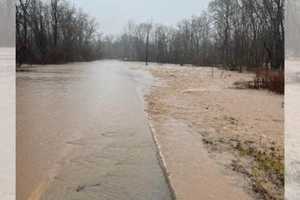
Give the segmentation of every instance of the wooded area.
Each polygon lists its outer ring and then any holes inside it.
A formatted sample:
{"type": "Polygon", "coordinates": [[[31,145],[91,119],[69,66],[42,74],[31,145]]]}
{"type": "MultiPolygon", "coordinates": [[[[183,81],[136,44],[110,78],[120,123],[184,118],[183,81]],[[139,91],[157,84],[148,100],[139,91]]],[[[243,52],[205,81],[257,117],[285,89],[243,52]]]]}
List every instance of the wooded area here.
{"type": "Polygon", "coordinates": [[[120,37],[113,40],[108,37],[104,40],[107,52],[106,56],[111,57],[117,56],[124,59],[143,61],[147,57],[154,62],[164,62],[182,64],[209,65],[222,65],[229,68],[236,69],[243,67],[259,67],[265,65],[270,65],[274,70],[283,67],[284,63],[284,0],[213,0],[209,5],[208,11],[204,12],[199,16],[193,16],[192,18],[183,20],[175,27],[146,23],[137,24],[129,23],[125,33],[120,37]],[[150,28],[149,55],[145,55],[147,50],[147,37],[150,28]]]}
{"type": "Polygon", "coordinates": [[[17,51],[18,63],[57,63],[75,61],[84,61],[105,58],[115,58],[127,60],[166,63],[205,65],[214,65],[223,66],[229,69],[241,70],[242,67],[255,68],[264,66],[274,69],[282,69],[284,65],[284,0],[212,0],[207,10],[199,16],[194,16],[188,19],[184,19],[175,26],[166,26],[161,24],[147,23],[136,24],[130,21],[123,34],[119,36],[102,36],[98,31],[96,22],[87,15],[73,7],[64,0],[52,0],[48,4],[38,0],[19,0],[17,7],[17,51]]]}
{"type": "Polygon", "coordinates": [[[88,61],[102,58],[101,57],[100,46],[100,35],[97,31],[97,24],[95,20],[68,3],[68,1],[60,0],[51,0],[50,3],[46,3],[40,0],[19,0],[19,1],[16,7],[16,38],[17,42],[16,46],[17,50],[17,61],[19,64],[26,63],[38,63],[42,64],[53,63],[61,63],[77,61],[88,61]]]}

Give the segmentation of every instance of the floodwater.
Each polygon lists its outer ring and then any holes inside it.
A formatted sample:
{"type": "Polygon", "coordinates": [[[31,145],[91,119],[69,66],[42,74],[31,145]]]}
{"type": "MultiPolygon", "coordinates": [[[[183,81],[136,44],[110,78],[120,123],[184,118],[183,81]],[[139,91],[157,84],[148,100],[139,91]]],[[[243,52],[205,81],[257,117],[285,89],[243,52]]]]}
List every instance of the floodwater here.
{"type": "Polygon", "coordinates": [[[285,192],[287,200],[298,200],[300,195],[300,136],[299,132],[300,128],[300,109],[299,105],[300,99],[300,60],[288,60],[285,65],[286,71],[286,81],[285,104],[285,149],[286,183],[285,192]]]}
{"type": "Polygon", "coordinates": [[[0,48],[0,200],[15,200],[15,72],[15,48],[0,48]]]}
{"type": "Polygon", "coordinates": [[[151,76],[145,72],[132,70],[129,68],[142,64],[114,61],[99,61],[87,63],[79,63],[55,66],[40,66],[26,67],[26,72],[18,72],[17,79],[17,200],[51,199],[60,200],[77,199],[130,200],[169,200],[171,195],[157,157],[156,149],[150,132],[144,112],[144,107],[141,94],[151,82],[151,76]]]}

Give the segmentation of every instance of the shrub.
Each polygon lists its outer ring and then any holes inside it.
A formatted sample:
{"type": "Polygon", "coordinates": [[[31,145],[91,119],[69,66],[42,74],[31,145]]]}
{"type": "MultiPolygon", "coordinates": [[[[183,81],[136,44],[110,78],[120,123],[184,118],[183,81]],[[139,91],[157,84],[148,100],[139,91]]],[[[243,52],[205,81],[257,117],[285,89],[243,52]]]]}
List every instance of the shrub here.
{"type": "Polygon", "coordinates": [[[262,89],[267,89],[274,92],[281,94],[284,94],[284,72],[282,71],[277,71],[266,69],[260,69],[256,70],[256,75],[254,81],[254,88],[259,89],[264,88],[262,89]]]}

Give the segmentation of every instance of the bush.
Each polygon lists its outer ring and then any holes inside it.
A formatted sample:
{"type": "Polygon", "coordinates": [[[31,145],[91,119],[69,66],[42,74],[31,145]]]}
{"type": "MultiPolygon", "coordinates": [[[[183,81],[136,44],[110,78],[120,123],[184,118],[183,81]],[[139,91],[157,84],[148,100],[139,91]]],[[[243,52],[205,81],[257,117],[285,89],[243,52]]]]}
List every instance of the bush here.
{"type": "Polygon", "coordinates": [[[46,57],[45,59],[45,63],[48,64],[61,64],[65,62],[66,62],[66,58],[64,57],[66,57],[65,53],[62,49],[58,48],[52,48],[54,49],[50,49],[48,53],[45,57],[46,57]]]}
{"type": "Polygon", "coordinates": [[[254,81],[254,88],[259,89],[264,88],[262,89],[267,89],[274,92],[281,94],[284,94],[284,72],[282,71],[277,71],[266,69],[260,69],[256,70],[256,75],[254,81]]]}

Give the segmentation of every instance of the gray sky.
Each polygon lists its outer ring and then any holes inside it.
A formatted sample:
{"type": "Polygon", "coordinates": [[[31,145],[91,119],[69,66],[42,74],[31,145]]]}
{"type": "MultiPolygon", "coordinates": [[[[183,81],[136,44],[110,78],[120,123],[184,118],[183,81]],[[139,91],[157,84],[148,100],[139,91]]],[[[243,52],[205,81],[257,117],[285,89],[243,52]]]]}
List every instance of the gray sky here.
{"type": "Polygon", "coordinates": [[[153,23],[161,23],[167,25],[175,25],[179,21],[185,18],[191,17],[193,15],[200,15],[202,11],[207,9],[208,3],[211,0],[69,0],[75,2],[76,7],[80,7],[86,12],[90,15],[96,18],[100,26],[100,30],[104,33],[113,34],[117,34],[123,31],[124,27],[130,19],[136,22],[146,22],[152,19],[153,23]]]}
{"type": "Polygon", "coordinates": [[[16,0],[0,0],[0,47],[8,47],[15,46],[15,10],[14,1],[16,0]]]}

